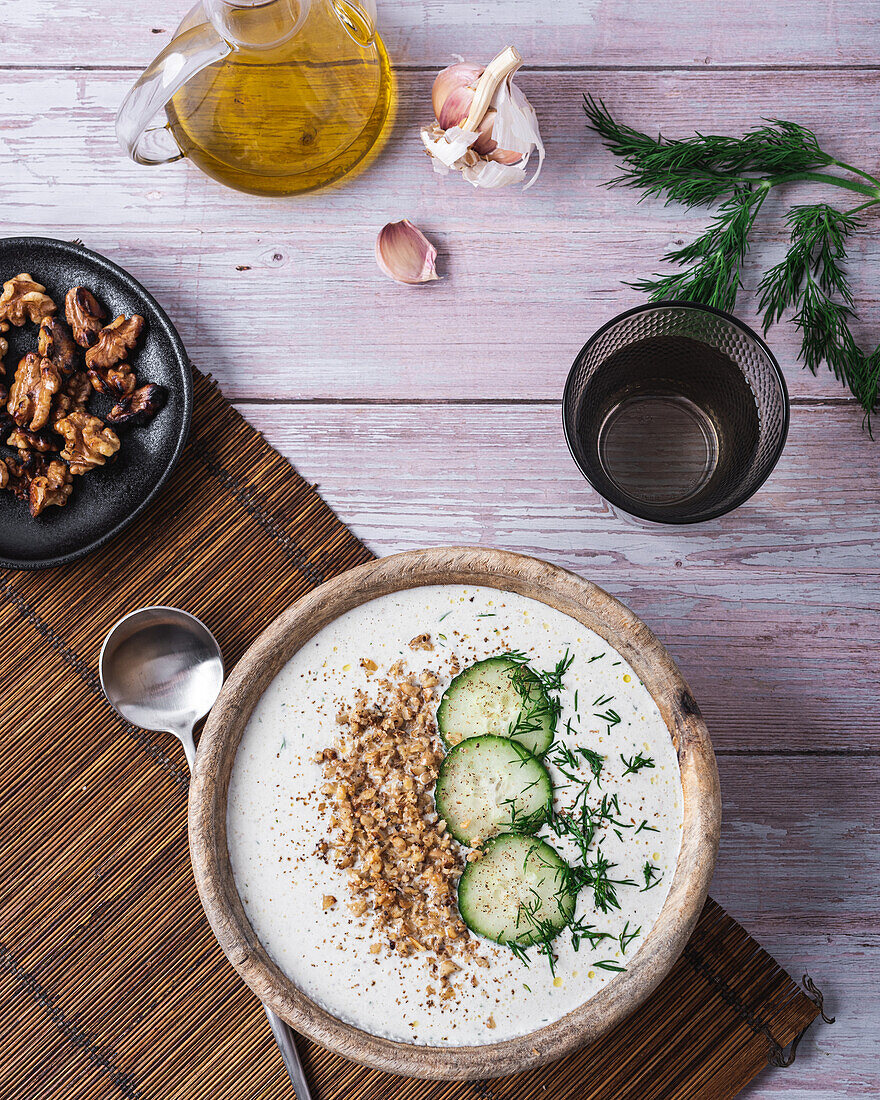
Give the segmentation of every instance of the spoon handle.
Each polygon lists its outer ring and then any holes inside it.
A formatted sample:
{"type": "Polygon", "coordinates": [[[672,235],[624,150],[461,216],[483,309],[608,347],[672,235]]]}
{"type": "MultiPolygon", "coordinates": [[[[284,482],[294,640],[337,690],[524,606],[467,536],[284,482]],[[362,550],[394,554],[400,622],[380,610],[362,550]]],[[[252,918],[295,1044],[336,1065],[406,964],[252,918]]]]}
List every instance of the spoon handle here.
{"type": "Polygon", "coordinates": [[[283,1060],[284,1064],[294,1088],[296,1100],[313,1100],[295,1042],[294,1035],[292,1031],[285,1022],[266,1006],[264,1008],[283,1060]]]}

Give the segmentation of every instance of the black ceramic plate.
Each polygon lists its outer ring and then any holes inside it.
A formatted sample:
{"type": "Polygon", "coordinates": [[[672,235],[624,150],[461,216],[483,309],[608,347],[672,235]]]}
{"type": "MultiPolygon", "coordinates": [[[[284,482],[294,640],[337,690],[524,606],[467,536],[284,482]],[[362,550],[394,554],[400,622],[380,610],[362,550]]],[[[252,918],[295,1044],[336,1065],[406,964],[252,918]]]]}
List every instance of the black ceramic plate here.
{"type": "MultiPolygon", "coordinates": [[[[192,414],[192,380],[188,359],[180,337],[159,304],[135,279],[109,260],[80,245],[39,237],[0,238],[0,283],[24,271],[45,286],[63,315],[65,293],[75,284],[90,288],[112,317],[137,313],[145,319],[144,337],[130,357],[140,384],[150,381],[162,384],[168,391],[167,404],[144,426],[118,429],[122,444],[115,461],[86,475],[74,477],[74,492],[65,507],[49,507],[38,519],[31,518],[26,503],[15,499],[10,492],[0,491],[0,566],[27,569],[60,565],[99,547],[131,521],[156,495],[169,476],[183,449],[192,414]]],[[[11,327],[6,336],[10,346],[5,361],[8,387],[20,357],[36,348],[37,326],[27,322],[22,328],[11,327]]],[[[112,399],[94,393],[88,407],[100,416],[110,411],[112,399]]],[[[17,454],[6,446],[3,432],[0,457],[17,454]]]]}

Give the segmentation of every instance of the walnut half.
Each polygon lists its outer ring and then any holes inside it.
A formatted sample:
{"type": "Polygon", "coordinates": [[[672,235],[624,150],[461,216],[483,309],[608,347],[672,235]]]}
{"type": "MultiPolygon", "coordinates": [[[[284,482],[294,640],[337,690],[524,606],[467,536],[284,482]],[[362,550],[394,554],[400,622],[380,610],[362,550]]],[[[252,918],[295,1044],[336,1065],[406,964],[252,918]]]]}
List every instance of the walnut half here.
{"type": "Polygon", "coordinates": [[[0,322],[7,321],[18,327],[22,326],[28,318],[31,322],[38,323],[45,317],[55,313],[58,309],[50,296],[45,293],[45,286],[34,281],[29,273],[22,273],[3,283],[3,290],[0,296],[0,322]]]}
{"type": "Polygon", "coordinates": [[[86,364],[89,369],[109,368],[126,359],[129,351],[133,349],[144,328],[144,320],[140,315],[134,315],[129,318],[121,315],[99,331],[97,343],[86,351],[86,364]]]}
{"type": "Polygon", "coordinates": [[[144,423],[156,413],[164,404],[167,398],[167,391],[163,386],[153,383],[147,383],[121,399],[112,409],[106,419],[107,423],[117,426],[139,424],[144,423]]]}
{"type": "Polygon", "coordinates": [[[41,357],[48,359],[65,377],[73,372],[76,362],[77,348],[69,330],[62,319],[55,317],[47,317],[42,320],[38,334],[38,351],[41,357]]]}
{"type": "Polygon", "coordinates": [[[65,300],[65,315],[76,343],[85,348],[89,348],[98,342],[98,335],[106,318],[106,312],[91,292],[84,287],[76,286],[68,291],[65,300]]]}
{"type": "Polygon", "coordinates": [[[84,474],[97,467],[105,464],[107,459],[116,454],[120,446],[119,437],[110,429],[105,427],[101,420],[82,409],[74,409],[68,415],[57,420],[54,428],[65,438],[65,445],[60,455],[69,465],[71,473],[75,475],[84,474]]]}
{"type": "Polygon", "coordinates": [[[62,390],[56,398],[54,411],[53,426],[57,425],[58,420],[66,416],[75,409],[85,410],[93,388],[88,377],[84,372],[75,372],[66,379],[62,390]]]}
{"type": "Polygon", "coordinates": [[[45,472],[30,479],[28,502],[31,515],[36,518],[49,506],[64,507],[73,491],[72,474],[63,461],[55,460],[49,463],[45,472]]]}
{"type": "Polygon", "coordinates": [[[45,426],[49,418],[53,396],[59,392],[61,381],[59,373],[51,363],[34,353],[29,353],[20,360],[10,392],[7,407],[9,413],[19,427],[37,431],[45,426]]]}

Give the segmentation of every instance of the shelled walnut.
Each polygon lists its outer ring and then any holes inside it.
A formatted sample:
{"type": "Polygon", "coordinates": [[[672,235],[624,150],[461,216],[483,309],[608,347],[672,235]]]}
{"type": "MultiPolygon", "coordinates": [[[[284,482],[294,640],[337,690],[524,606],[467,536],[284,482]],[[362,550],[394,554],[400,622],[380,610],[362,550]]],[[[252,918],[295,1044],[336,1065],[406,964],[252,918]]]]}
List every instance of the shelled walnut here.
{"type": "Polygon", "coordinates": [[[71,497],[74,477],[105,465],[120,450],[120,439],[109,425],[132,426],[143,423],[164,405],[168,392],[158,384],[138,381],[135,365],[127,361],[146,327],[141,315],[118,316],[107,325],[108,312],[87,287],[74,286],[65,294],[63,320],[46,288],[26,272],[4,282],[0,300],[0,379],[4,376],[3,358],[10,348],[4,334],[29,322],[40,325],[36,336],[37,350],[23,354],[10,385],[0,382],[0,443],[17,450],[17,457],[0,453],[0,487],[28,504],[32,516],[40,516],[48,506],[63,507],[71,497]],[[110,396],[116,401],[105,421],[89,409],[90,398],[95,391],[110,396]]]}
{"type": "Polygon", "coordinates": [[[38,335],[38,351],[41,357],[48,359],[62,375],[67,376],[74,370],[76,363],[77,347],[69,330],[62,319],[53,316],[44,318],[41,323],[38,335]]]}
{"type": "Polygon", "coordinates": [[[3,283],[3,290],[0,296],[0,322],[7,321],[18,327],[24,325],[26,319],[38,324],[45,317],[55,313],[57,308],[51,297],[45,293],[45,286],[34,281],[29,273],[22,273],[3,283]]]}
{"type": "Polygon", "coordinates": [[[65,298],[65,317],[72,331],[75,342],[83,348],[89,348],[97,342],[99,333],[107,316],[105,311],[90,291],[83,287],[77,286],[70,289],[65,298]]]}
{"type": "Polygon", "coordinates": [[[167,389],[155,383],[147,383],[121,399],[111,410],[106,418],[106,422],[115,426],[127,425],[141,423],[152,417],[158,409],[163,406],[167,398],[167,389]]]}
{"type": "Polygon", "coordinates": [[[86,351],[86,365],[91,370],[110,368],[127,359],[128,352],[134,348],[144,328],[144,319],[137,314],[127,318],[121,314],[99,331],[96,343],[86,351]]]}
{"type": "Polygon", "coordinates": [[[73,492],[72,471],[61,461],[56,459],[49,463],[45,472],[32,478],[29,485],[29,509],[32,516],[37,517],[49,506],[64,507],[73,492]]]}
{"type": "Polygon", "coordinates": [[[105,427],[103,421],[81,409],[76,409],[56,422],[55,429],[64,437],[65,443],[60,456],[68,463],[71,473],[75,475],[86,473],[99,466],[103,466],[109,458],[116,454],[120,446],[119,437],[110,429],[105,427]]]}
{"type": "Polygon", "coordinates": [[[8,446],[16,448],[21,452],[35,451],[41,453],[57,451],[58,442],[55,436],[46,428],[34,432],[25,428],[15,427],[6,440],[8,446]]]}
{"type": "Polygon", "coordinates": [[[70,375],[64,384],[62,390],[56,397],[54,409],[53,428],[57,423],[57,421],[75,409],[85,410],[93,388],[88,377],[84,372],[77,371],[70,375]]]}
{"type": "Polygon", "coordinates": [[[92,368],[87,371],[92,388],[97,392],[119,398],[123,398],[132,394],[137,386],[137,378],[130,365],[121,361],[117,366],[101,370],[92,368]]]}
{"type": "Polygon", "coordinates": [[[7,404],[8,411],[17,425],[35,431],[42,429],[49,419],[53,397],[60,391],[61,379],[58,371],[50,362],[31,352],[25,355],[20,361],[11,387],[7,404]]]}

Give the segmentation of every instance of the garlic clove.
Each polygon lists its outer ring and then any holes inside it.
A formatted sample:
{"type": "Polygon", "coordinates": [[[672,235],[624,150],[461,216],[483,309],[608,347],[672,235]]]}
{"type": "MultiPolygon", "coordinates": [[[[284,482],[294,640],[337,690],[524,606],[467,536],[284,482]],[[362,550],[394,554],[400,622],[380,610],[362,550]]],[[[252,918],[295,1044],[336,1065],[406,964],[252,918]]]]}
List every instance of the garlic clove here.
{"type": "Polygon", "coordinates": [[[420,230],[407,219],[386,224],[379,233],[376,242],[376,260],[381,270],[392,279],[403,284],[415,285],[438,279],[435,267],[437,251],[420,230]]]}
{"type": "MultiPolygon", "coordinates": [[[[444,129],[461,121],[465,116],[472,100],[474,88],[483,71],[483,67],[469,62],[459,62],[448,67],[440,72],[435,79],[432,89],[432,104],[435,116],[444,129]],[[464,109],[464,113],[446,122],[443,121],[444,109],[449,96],[453,93],[465,92],[469,89],[470,95],[460,95],[460,99],[467,99],[464,109]]],[[[444,112],[449,118],[449,111],[444,112]]]]}

